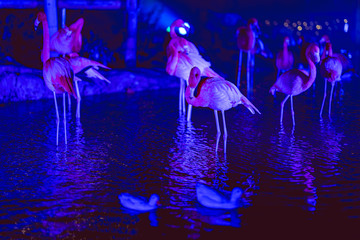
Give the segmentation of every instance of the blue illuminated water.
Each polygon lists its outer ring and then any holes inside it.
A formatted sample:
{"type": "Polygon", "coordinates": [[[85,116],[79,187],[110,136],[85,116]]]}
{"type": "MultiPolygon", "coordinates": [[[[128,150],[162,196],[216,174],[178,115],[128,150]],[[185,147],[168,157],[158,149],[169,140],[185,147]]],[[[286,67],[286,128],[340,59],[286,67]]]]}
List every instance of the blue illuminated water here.
{"type": "Polygon", "coordinates": [[[284,127],[279,126],[279,103],[284,95],[278,94],[276,102],[267,92],[271,83],[263,82],[254,83],[257,89],[252,100],[263,115],[252,115],[243,105],[226,112],[228,135],[225,155],[224,140],[220,139],[219,148],[216,153],[216,130],[213,111],[194,108],[191,124],[178,116],[178,89],[143,92],[127,95],[122,93],[104,96],[83,97],[81,123],[75,121],[75,101],[68,117],[68,146],[64,144],[63,128],[60,123],[59,147],[55,145],[56,130],[53,100],[5,104],[0,107],[1,124],[0,173],[0,234],[2,239],[206,239],[213,237],[228,239],[264,236],[281,236],[291,239],[298,236],[343,236],[354,231],[360,222],[360,164],[359,145],[360,101],[357,81],[343,83],[344,94],[337,93],[333,107],[332,122],[327,116],[327,103],[323,121],[318,116],[323,93],[314,96],[312,91],[295,97],[296,126],[293,131],[288,104],[285,110],[284,127]],[[211,210],[198,206],[195,195],[195,184],[199,181],[227,191],[237,186],[248,190],[244,196],[245,206],[233,211],[211,210]],[[121,208],[118,196],[123,191],[148,197],[153,193],[159,194],[162,207],[151,213],[136,214],[121,208]]]}

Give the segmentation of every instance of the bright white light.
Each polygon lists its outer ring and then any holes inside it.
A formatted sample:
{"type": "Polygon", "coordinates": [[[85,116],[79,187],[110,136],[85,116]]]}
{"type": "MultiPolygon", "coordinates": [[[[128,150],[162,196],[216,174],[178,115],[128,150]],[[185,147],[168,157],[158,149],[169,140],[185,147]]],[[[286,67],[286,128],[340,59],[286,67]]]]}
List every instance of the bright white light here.
{"type": "Polygon", "coordinates": [[[186,35],[187,33],[186,29],[183,27],[179,27],[179,33],[182,35],[186,35]]]}
{"type": "Polygon", "coordinates": [[[185,26],[188,28],[190,28],[190,27],[189,23],[185,22],[184,25],[185,26]]]}
{"type": "Polygon", "coordinates": [[[349,25],[350,24],[346,23],[344,25],[344,32],[348,32],[349,25]]]}

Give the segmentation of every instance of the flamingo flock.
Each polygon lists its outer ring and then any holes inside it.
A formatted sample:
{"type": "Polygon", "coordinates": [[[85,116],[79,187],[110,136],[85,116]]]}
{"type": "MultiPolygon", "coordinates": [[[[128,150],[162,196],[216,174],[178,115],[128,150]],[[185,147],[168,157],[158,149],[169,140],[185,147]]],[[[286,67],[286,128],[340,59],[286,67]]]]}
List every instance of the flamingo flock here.
{"type": "MultiPolygon", "coordinates": [[[[246,26],[239,26],[236,31],[236,40],[239,51],[239,56],[236,85],[225,79],[211,68],[211,63],[205,60],[200,54],[194,43],[190,42],[183,36],[179,35],[181,28],[187,32],[191,26],[181,19],[175,20],[170,26],[170,35],[171,39],[166,48],[167,61],[166,66],[167,74],[180,78],[179,103],[179,115],[185,115],[186,111],[185,99],[188,104],[187,121],[191,121],[192,106],[209,108],[214,111],[217,133],[219,137],[221,133],[218,117],[218,111],[222,112],[224,138],[228,137],[225,116],[225,111],[242,103],[253,114],[261,112],[240,91],[243,52],[247,53],[246,73],[247,77],[247,91],[249,99],[252,86],[250,84],[250,66],[256,50],[255,46],[260,34],[260,28],[256,18],[250,18],[246,26]]],[[[53,92],[57,119],[57,129],[56,142],[58,146],[59,126],[60,118],[55,94],[63,94],[65,140],[67,144],[66,133],[65,92],[77,100],[76,118],[80,119],[80,105],[81,97],[78,82],[82,80],[75,74],[84,71],[87,77],[104,81],[110,84],[109,80],[96,70],[100,68],[109,70],[110,68],[96,61],[79,56],[82,44],[82,38],[81,31],[84,25],[84,19],[80,18],[68,27],[61,28],[50,38],[46,14],[40,11],[35,22],[36,28],[41,22],[43,26],[43,47],[41,55],[43,66],[43,75],[46,86],[53,92]],[[50,57],[50,50],[59,53],[59,57],[50,57]]],[[[331,111],[331,105],[333,90],[336,82],[341,80],[344,69],[348,68],[349,63],[343,55],[333,53],[330,38],[325,34],[318,44],[305,42],[304,38],[300,36],[299,55],[301,65],[296,67],[294,53],[289,49],[290,41],[289,36],[285,36],[282,43],[283,47],[276,55],[275,62],[277,72],[275,81],[269,92],[274,95],[277,91],[286,95],[280,105],[280,124],[283,124],[284,106],[290,97],[292,121],[295,127],[295,114],[293,104],[293,97],[306,91],[313,85],[317,74],[316,65],[321,60],[320,74],[325,81],[324,95],[320,112],[321,118],[325,102],[327,81],[332,84],[329,105],[329,118],[331,111]],[[308,70],[303,69],[304,65],[308,66],[308,70]]]]}

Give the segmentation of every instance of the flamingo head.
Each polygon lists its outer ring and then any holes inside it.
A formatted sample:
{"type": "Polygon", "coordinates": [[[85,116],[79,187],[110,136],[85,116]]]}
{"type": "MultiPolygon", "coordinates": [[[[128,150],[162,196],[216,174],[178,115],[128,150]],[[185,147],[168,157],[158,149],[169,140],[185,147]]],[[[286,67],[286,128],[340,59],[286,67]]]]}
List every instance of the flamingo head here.
{"type": "Polygon", "coordinates": [[[330,42],[329,36],[325,34],[325,35],[322,36],[319,42],[321,43],[319,44],[328,43],[330,42]]]}
{"type": "Polygon", "coordinates": [[[320,62],[320,50],[317,44],[313,43],[309,44],[309,45],[306,50],[306,56],[311,59],[314,63],[316,63],[320,62]]]}
{"type": "Polygon", "coordinates": [[[44,12],[40,12],[37,14],[37,18],[36,18],[34,23],[35,27],[35,30],[37,30],[39,24],[44,21],[47,20],[46,15],[44,12]]]}
{"type": "Polygon", "coordinates": [[[172,38],[177,37],[177,33],[176,32],[180,33],[181,35],[185,35],[189,32],[190,26],[189,24],[185,22],[181,19],[177,19],[171,24],[170,29],[170,34],[172,38]]]}
{"type": "Polygon", "coordinates": [[[284,36],[284,46],[286,43],[287,46],[290,45],[290,39],[287,35],[285,38],[284,36]]]}
{"type": "Polygon", "coordinates": [[[326,55],[328,56],[332,56],[332,44],[329,42],[327,42],[325,46],[326,55]]]}
{"type": "Polygon", "coordinates": [[[190,89],[190,98],[191,100],[194,96],[195,89],[198,84],[200,80],[201,74],[200,69],[197,67],[193,67],[191,70],[189,77],[189,85],[188,85],[190,89]]]}
{"type": "Polygon", "coordinates": [[[260,33],[260,28],[258,22],[256,18],[250,18],[248,21],[248,27],[249,25],[253,32],[254,31],[258,36],[260,33]]]}

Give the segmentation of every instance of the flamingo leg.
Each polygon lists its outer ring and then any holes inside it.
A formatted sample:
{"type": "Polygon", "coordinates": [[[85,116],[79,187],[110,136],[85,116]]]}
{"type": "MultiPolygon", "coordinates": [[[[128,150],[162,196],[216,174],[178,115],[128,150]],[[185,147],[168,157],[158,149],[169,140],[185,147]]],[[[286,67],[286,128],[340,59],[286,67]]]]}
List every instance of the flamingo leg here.
{"type": "Polygon", "coordinates": [[[320,114],[320,118],[322,118],[322,113],[326,97],[327,82],[326,78],[325,80],[324,91],[324,95],[322,104],[320,114]]]}
{"type": "Polygon", "coordinates": [[[290,96],[291,95],[287,95],[283,101],[281,103],[281,110],[280,123],[282,126],[283,115],[283,111],[285,103],[288,99],[290,96]]]}
{"type": "Polygon", "coordinates": [[[227,136],[227,132],[226,123],[224,110],[222,110],[223,123],[224,129],[224,137],[227,136]]]}
{"type": "Polygon", "coordinates": [[[223,123],[224,129],[224,137],[223,135],[224,139],[224,154],[226,154],[226,148],[227,136],[227,132],[226,123],[224,110],[222,110],[223,123]]]}
{"type": "Polygon", "coordinates": [[[76,118],[79,119],[80,119],[80,106],[81,98],[78,85],[78,81],[75,81],[75,85],[77,97],[77,103],[76,118]]]}
{"type": "Polygon", "coordinates": [[[179,101],[179,109],[181,116],[183,113],[184,115],[186,111],[185,102],[185,80],[181,79],[180,80],[180,84],[179,101]]]}
{"type": "Polygon", "coordinates": [[[248,97],[250,97],[251,91],[250,75],[250,70],[251,54],[249,50],[247,53],[247,93],[248,97]]]}
{"type": "Polygon", "coordinates": [[[63,93],[63,100],[64,116],[64,130],[65,140],[65,144],[67,144],[67,140],[66,127],[66,108],[65,97],[65,93],[63,93]]]}
{"type": "Polygon", "coordinates": [[[182,109],[183,105],[182,104],[182,84],[183,81],[180,77],[180,82],[179,97],[179,111],[181,115],[182,113],[182,109]]]}
{"type": "Polygon", "coordinates": [[[187,80],[183,80],[182,96],[183,112],[184,116],[186,113],[186,102],[185,97],[186,83],[185,85],[186,81],[187,80]]]}
{"type": "Polygon", "coordinates": [[[192,105],[190,104],[188,104],[188,110],[187,117],[187,121],[191,121],[191,119],[192,105]]]}
{"type": "Polygon", "coordinates": [[[331,118],[331,109],[332,97],[335,84],[335,82],[332,82],[332,86],[330,94],[329,107],[329,112],[328,115],[329,113],[329,118],[331,118]]]}
{"type": "Polygon", "coordinates": [[[240,50],[239,53],[239,58],[238,69],[237,82],[237,86],[240,90],[241,71],[242,61],[242,50],[240,50]]]}
{"type": "Polygon", "coordinates": [[[295,126],[295,118],[293,106],[293,97],[291,94],[290,98],[291,102],[291,110],[292,114],[293,126],[295,126]]]}
{"type": "Polygon", "coordinates": [[[54,92],[53,91],[54,97],[54,98],[56,113],[57,118],[56,121],[57,126],[56,137],[56,145],[58,145],[59,128],[59,122],[60,122],[58,109],[56,97],[56,93],[54,92]]]}
{"type": "Polygon", "coordinates": [[[214,110],[215,119],[216,121],[217,133],[220,134],[221,134],[221,132],[219,124],[218,115],[217,110],[214,110]]]}
{"type": "Polygon", "coordinates": [[[218,146],[221,134],[220,127],[219,123],[217,110],[214,110],[215,120],[216,120],[217,134],[216,149],[216,153],[218,149],[218,146]]]}

